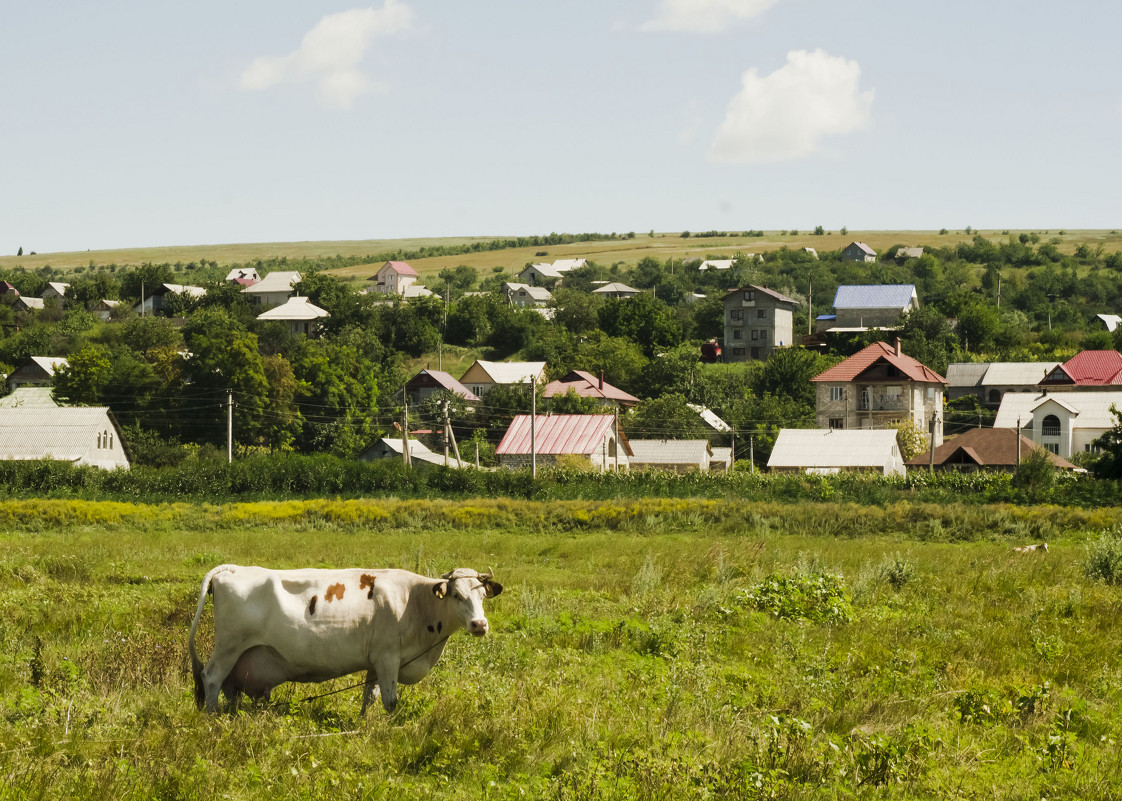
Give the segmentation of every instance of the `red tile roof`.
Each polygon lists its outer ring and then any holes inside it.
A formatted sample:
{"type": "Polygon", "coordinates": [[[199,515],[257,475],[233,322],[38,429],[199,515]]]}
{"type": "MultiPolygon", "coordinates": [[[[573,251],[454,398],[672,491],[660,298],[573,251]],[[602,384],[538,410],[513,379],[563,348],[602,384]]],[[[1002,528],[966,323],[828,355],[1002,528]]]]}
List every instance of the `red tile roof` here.
{"type": "Polygon", "coordinates": [[[847,382],[855,379],[876,363],[883,361],[896,367],[903,376],[915,382],[948,384],[946,379],[913,358],[902,353],[898,355],[894,348],[883,342],[878,342],[870,345],[837,365],[825,371],[811,380],[818,382],[847,382]]]}
{"type": "Polygon", "coordinates": [[[419,276],[415,269],[411,267],[408,263],[400,261],[389,261],[383,267],[388,266],[400,275],[406,275],[419,276]]]}
{"type": "Polygon", "coordinates": [[[1081,352],[1046,375],[1039,385],[1075,385],[1080,386],[1097,385],[1101,386],[1122,384],[1122,354],[1114,350],[1089,350],[1081,352]]]}
{"type": "Polygon", "coordinates": [[[570,391],[574,391],[581,397],[601,398],[616,401],[621,404],[628,405],[635,405],[639,402],[638,398],[605,382],[601,385],[601,379],[585,371],[574,370],[561,378],[546,385],[543,391],[543,396],[548,398],[558,395],[563,395],[570,391]]]}
{"type": "MultiPolygon", "coordinates": [[[[534,434],[536,453],[554,455],[568,454],[587,455],[594,453],[603,446],[604,439],[614,425],[614,414],[598,415],[537,415],[534,434]]],[[[530,415],[517,415],[512,422],[495,451],[497,455],[530,454],[530,415]]],[[[620,440],[627,453],[631,453],[621,432],[620,440]]]]}

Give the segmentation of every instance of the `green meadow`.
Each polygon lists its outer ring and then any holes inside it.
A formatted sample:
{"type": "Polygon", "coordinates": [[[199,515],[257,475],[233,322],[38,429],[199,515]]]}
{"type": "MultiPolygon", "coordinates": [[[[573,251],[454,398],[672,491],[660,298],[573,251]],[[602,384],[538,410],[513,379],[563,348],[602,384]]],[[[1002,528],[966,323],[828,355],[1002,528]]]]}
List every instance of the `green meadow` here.
{"type": "MultiPolygon", "coordinates": [[[[1119,658],[1122,564],[1115,510],[988,506],[944,507],[930,526],[917,519],[924,509],[718,500],[547,501],[481,499],[142,504],[70,500],[6,501],[0,507],[0,798],[152,799],[276,798],[1110,798],[1119,795],[1122,677],[1119,658]],[[320,685],[283,685],[270,702],[210,716],[195,710],[185,641],[203,574],[221,562],[287,567],[402,567],[433,576],[458,566],[493,569],[506,590],[487,604],[492,633],[483,641],[457,634],[430,676],[404,692],[393,717],[375,707],[361,720],[356,676],[320,685]],[[1016,554],[1011,548],[1046,536],[1048,554],[1016,554]]],[[[199,640],[205,656],[211,632],[209,606],[199,640]]]]}

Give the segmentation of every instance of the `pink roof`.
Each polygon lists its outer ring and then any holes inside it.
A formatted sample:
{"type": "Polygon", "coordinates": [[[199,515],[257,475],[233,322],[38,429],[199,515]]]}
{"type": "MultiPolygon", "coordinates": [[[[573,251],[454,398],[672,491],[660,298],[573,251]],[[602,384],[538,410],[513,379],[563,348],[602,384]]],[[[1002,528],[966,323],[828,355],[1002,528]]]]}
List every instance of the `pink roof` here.
{"type": "Polygon", "coordinates": [[[1122,385],[1122,354],[1114,350],[1088,350],[1081,352],[1048,374],[1040,383],[1041,385],[1060,384],[1091,385],[1122,385]],[[1071,380],[1064,380],[1064,374],[1071,380]]]}
{"type": "Polygon", "coordinates": [[[911,357],[903,354],[897,355],[894,348],[883,342],[878,342],[872,344],[835,366],[814,377],[811,381],[846,382],[854,380],[872,365],[882,360],[896,367],[904,377],[915,382],[948,384],[945,378],[911,357]]]}
{"type": "MultiPolygon", "coordinates": [[[[609,414],[599,415],[537,415],[534,436],[536,453],[554,455],[568,454],[589,455],[601,448],[614,423],[614,416],[609,414]]],[[[530,415],[517,415],[494,452],[498,455],[529,454],[531,450],[530,443],[530,415]]],[[[621,441],[626,442],[621,435],[621,441]]]]}
{"type": "Polygon", "coordinates": [[[383,270],[387,266],[400,275],[407,275],[418,276],[418,274],[408,263],[399,261],[389,261],[383,266],[383,270]]]}
{"type": "Polygon", "coordinates": [[[585,371],[574,370],[565,376],[546,385],[543,391],[543,396],[548,398],[558,395],[563,395],[570,391],[574,391],[581,397],[601,398],[617,401],[622,404],[634,405],[639,403],[638,398],[605,382],[602,386],[599,378],[585,371]]]}

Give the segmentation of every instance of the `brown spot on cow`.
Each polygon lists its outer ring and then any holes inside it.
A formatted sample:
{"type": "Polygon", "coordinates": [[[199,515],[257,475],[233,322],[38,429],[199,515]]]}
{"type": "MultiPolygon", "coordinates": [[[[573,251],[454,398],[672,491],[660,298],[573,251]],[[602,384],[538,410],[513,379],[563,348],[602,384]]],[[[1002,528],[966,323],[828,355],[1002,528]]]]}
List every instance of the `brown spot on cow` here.
{"type": "Polygon", "coordinates": [[[360,578],[360,590],[369,588],[367,595],[368,599],[374,600],[374,584],[376,577],[369,574],[363,574],[360,578]]]}
{"type": "Polygon", "coordinates": [[[308,610],[309,615],[314,615],[318,597],[313,595],[309,603],[308,610]]]}
{"type": "Polygon", "coordinates": [[[325,593],[325,601],[330,602],[336,599],[342,600],[345,592],[345,585],[338,583],[329,586],[325,593]]]}

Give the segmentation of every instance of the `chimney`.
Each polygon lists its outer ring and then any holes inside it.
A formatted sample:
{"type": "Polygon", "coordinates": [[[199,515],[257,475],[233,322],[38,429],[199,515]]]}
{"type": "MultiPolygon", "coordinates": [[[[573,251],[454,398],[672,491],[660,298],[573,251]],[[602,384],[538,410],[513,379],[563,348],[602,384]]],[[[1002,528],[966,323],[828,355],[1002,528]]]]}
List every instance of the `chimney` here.
{"type": "Polygon", "coordinates": [[[895,342],[895,356],[901,356],[902,354],[901,345],[901,341],[900,337],[896,337],[895,342]]]}
{"type": "Polygon", "coordinates": [[[603,391],[604,385],[604,372],[602,369],[599,374],[599,389],[603,391]]]}

